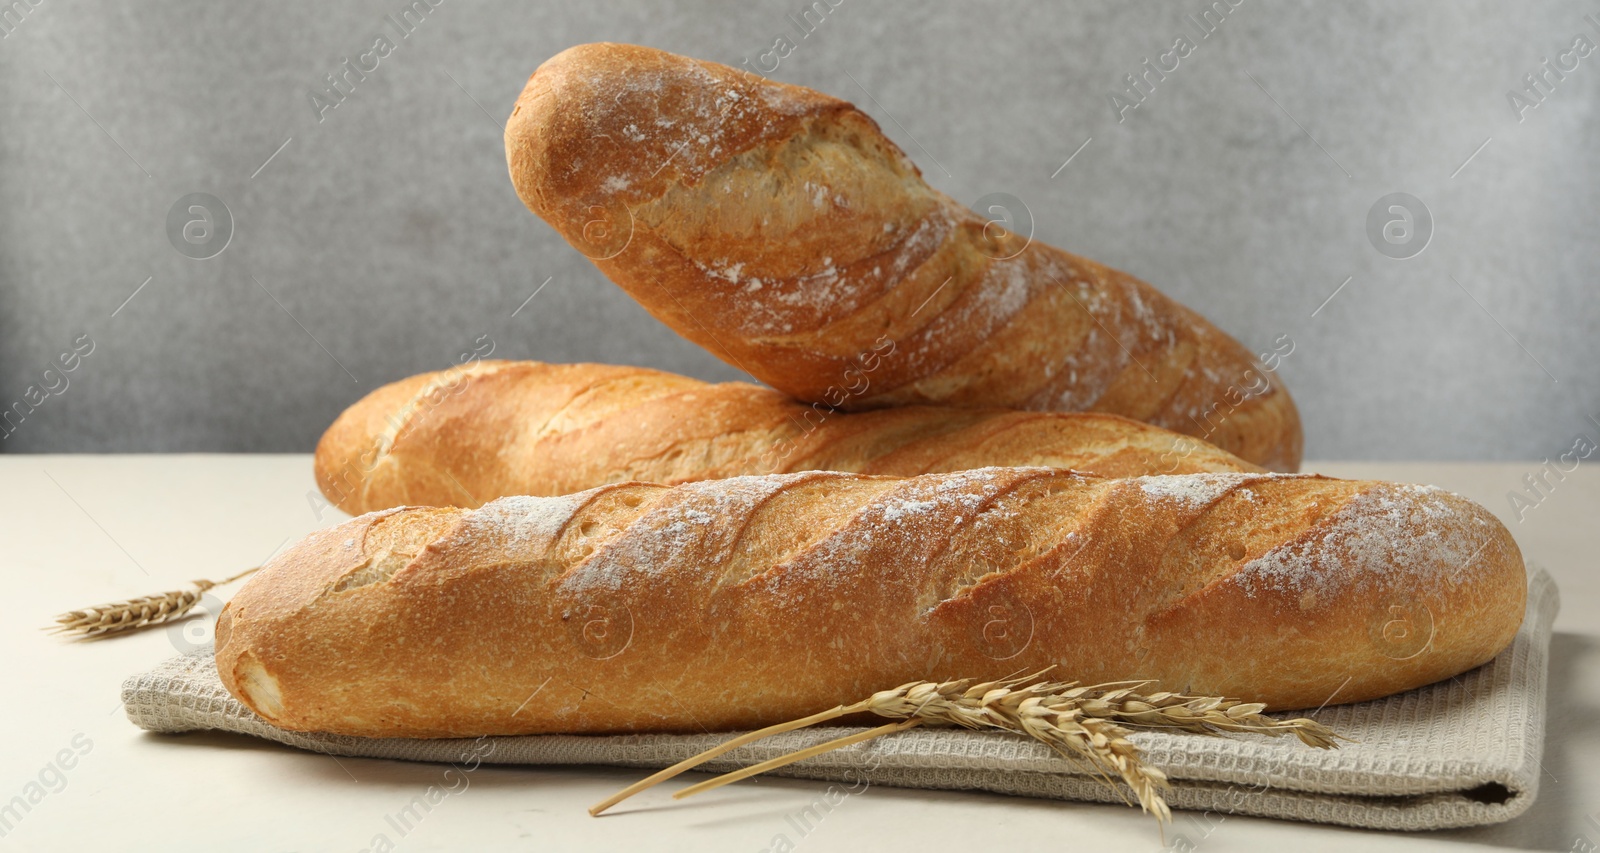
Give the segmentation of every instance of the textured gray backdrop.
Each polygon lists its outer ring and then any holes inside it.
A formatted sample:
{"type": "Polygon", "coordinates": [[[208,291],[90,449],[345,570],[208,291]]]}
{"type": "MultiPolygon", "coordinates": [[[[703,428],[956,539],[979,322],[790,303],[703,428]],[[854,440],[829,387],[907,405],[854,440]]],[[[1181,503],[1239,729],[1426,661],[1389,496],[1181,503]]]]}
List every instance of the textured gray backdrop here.
{"type": "Polygon", "coordinates": [[[39,403],[24,422],[0,426],[0,451],[307,451],[340,409],[377,385],[493,348],[493,357],[637,363],[719,380],[741,375],[656,323],[518,203],[506,176],[500,128],[529,72],[560,48],[591,40],[629,41],[755,68],[856,101],[919,163],[930,182],[969,204],[992,192],[1020,198],[1039,237],[1144,277],[1260,350],[1287,334],[1297,345],[1281,369],[1305,416],[1308,457],[1542,459],[1600,432],[1596,290],[1600,261],[1600,50],[1600,3],[1291,3],[1220,3],[1201,37],[1202,0],[1029,4],[838,1],[804,38],[795,23],[805,2],[557,3],[440,1],[402,38],[387,17],[406,8],[401,1],[252,3],[19,0],[0,17],[0,408],[39,403]],[[210,193],[231,212],[232,232],[220,255],[196,261],[220,246],[221,221],[170,238],[168,212],[189,193],[210,193]],[[333,107],[311,99],[382,33],[396,46],[333,107]],[[1177,68],[1128,95],[1126,78],[1147,59],[1177,68]],[[1389,212],[1369,228],[1369,210],[1396,191],[1416,198],[1389,212]],[[48,370],[76,346],[72,371],[48,370]]]}

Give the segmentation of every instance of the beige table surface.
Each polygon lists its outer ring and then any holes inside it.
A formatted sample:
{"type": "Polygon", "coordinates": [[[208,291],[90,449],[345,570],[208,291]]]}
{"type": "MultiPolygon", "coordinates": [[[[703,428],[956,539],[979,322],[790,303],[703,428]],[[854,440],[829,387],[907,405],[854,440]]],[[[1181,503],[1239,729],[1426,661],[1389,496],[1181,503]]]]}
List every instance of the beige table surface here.
{"type": "MultiPolygon", "coordinates": [[[[808,805],[827,783],[761,777],[684,803],[672,803],[669,792],[701,776],[689,775],[639,797],[611,816],[590,819],[585,807],[638,777],[638,771],[602,768],[480,768],[403,837],[385,820],[440,779],[442,767],[380,760],[333,759],[232,735],[155,736],[139,731],[124,718],[117,699],[121,680],[174,654],[185,643],[207,640],[209,620],[197,620],[176,637],[159,630],[111,642],[72,645],[38,630],[55,612],[108,600],[176,588],[192,578],[218,578],[260,562],[293,538],[345,518],[332,509],[317,516],[309,456],[11,456],[0,456],[0,663],[0,804],[43,776],[49,792],[8,829],[0,812],[0,851],[160,849],[253,850],[363,850],[382,832],[400,849],[649,850],[763,850],[783,831],[803,850],[1022,850],[1160,850],[1163,846],[1150,819],[1124,807],[1038,801],[985,794],[873,788],[845,800],[805,837],[795,832],[785,818],[808,805]],[[60,774],[46,768],[62,749],[76,750],[73,766],[60,774]]],[[[1600,845],[1600,613],[1600,462],[1589,461],[1518,521],[1507,499],[1536,464],[1309,463],[1307,469],[1334,475],[1432,483],[1465,494],[1495,511],[1511,527],[1528,559],[1546,566],[1561,585],[1563,604],[1554,641],[1547,771],[1537,802],[1522,818],[1498,827],[1403,836],[1236,816],[1204,826],[1194,814],[1178,812],[1174,829],[1204,850],[1407,850],[1499,847],[1566,851],[1600,845]]]]}

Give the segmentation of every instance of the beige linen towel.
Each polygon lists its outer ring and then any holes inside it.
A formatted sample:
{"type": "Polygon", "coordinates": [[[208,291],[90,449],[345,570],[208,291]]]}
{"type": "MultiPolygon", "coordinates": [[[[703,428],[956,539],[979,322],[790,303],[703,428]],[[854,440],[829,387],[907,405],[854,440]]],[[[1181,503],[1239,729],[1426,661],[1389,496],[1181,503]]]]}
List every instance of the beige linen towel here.
{"type": "MultiPolygon", "coordinates": [[[[1559,593],[1549,575],[1540,569],[1530,576],[1527,617],[1513,645],[1489,664],[1450,680],[1377,701],[1325,708],[1312,716],[1355,741],[1337,750],[1312,750],[1291,738],[1231,737],[1141,732],[1133,737],[1149,763],[1166,770],[1174,784],[1166,799],[1175,808],[1275,817],[1390,830],[1420,830],[1488,824],[1511,819],[1529,808],[1537,792],[1544,741],[1547,659],[1559,593]]],[[[547,735],[444,740],[376,739],[291,732],[268,725],[222,687],[209,650],[170,660],[123,683],[122,694],[130,720],[151,732],[220,730],[252,735],[308,750],[335,755],[460,763],[474,756],[496,764],[574,764],[662,768],[724,741],[729,734],[588,736],[547,735]]],[[[780,775],[872,785],[981,791],[1064,800],[1121,801],[1120,795],[1037,742],[1011,734],[918,728],[821,755],[775,771],[780,775]]],[[[728,771],[859,730],[831,727],[794,731],[743,747],[703,766],[707,771],[728,771]]]]}

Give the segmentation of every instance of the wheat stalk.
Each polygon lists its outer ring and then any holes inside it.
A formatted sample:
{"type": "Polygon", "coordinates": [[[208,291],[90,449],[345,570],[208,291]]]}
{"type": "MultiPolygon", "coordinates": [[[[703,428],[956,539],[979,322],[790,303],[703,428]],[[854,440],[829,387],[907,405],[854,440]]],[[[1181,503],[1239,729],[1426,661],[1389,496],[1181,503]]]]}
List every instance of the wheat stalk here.
{"type": "Polygon", "coordinates": [[[1086,762],[1103,782],[1114,787],[1112,775],[1127,785],[1142,808],[1163,823],[1170,820],[1170,810],[1161,792],[1171,786],[1164,772],[1143,763],[1139,749],[1127,738],[1134,728],[1167,729],[1210,735],[1247,731],[1270,736],[1294,735],[1305,744],[1319,748],[1336,748],[1339,736],[1319,722],[1303,718],[1280,720],[1265,716],[1263,704],[1170,692],[1138,693],[1148,682],[1121,682],[1081,687],[1074,682],[1044,681],[1042,672],[1023,677],[978,683],[969,678],[942,682],[915,681],[805,718],[746,733],[641,780],[589,809],[595,816],[632,795],[740,746],[772,735],[864,712],[901,721],[813,746],[690,786],[673,794],[679,799],[857,742],[922,725],[1012,732],[1036,739],[1071,761],[1086,762]]]}
{"type": "Polygon", "coordinates": [[[81,639],[89,639],[125,633],[174,621],[184,616],[200,602],[204,593],[215,587],[231,583],[258,571],[260,567],[255,567],[220,581],[202,580],[190,581],[195,588],[139,597],[71,611],[55,617],[55,624],[44,629],[53,633],[71,635],[81,639]]]}

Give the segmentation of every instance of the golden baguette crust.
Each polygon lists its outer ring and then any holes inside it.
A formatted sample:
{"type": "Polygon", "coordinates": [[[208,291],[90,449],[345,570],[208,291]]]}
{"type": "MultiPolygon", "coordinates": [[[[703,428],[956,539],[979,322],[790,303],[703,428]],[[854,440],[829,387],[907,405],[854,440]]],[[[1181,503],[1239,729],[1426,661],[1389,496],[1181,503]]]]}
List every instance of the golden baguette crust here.
{"type": "Polygon", "coordinates": [[[1216,472],[1257,472],[1261,469],[1199,440],[1109,414],[1049,413],[915,406],[848,414],[799,403],[776,391],[742,383],[711,384],[655,370],[595,364],[487,361],[416,376],[382,387],[347,409],[323,435],[314,458],[318,486],[330,502],[352,515],[402,504],[475,507],[505,495],[562,495],[610,483],[637,480],[668,484],[732,476],[822,470],[905,476],[991,466],[1051,466],[1109,477],[1216,472]]]}
{"type": "Polygon", "coordinates": [[[925,184],[914,164],[855,106],[809,89],[767,81],[734,68],[628,44],[586,44],[559,53],[532,74],[505,128],[510,175],[521,199],[659,319],[724,360],[798,399],[858,409],[917,403],[1120,414],[1201,438],[1269,470],[1297,470],[1303,445],[1298,413],[1289,395],[1251,353],[1205,320],[1132,276],[1009,232],[925,184]],[[838,394],[861,370],[859,361],[887,342],[894,345],[865,395],[838,394]]]}
{"type": "Polygon", "coordinates": [[[1488,661],[1511,641],[1523,616],[1526,580],[1519,550],[1506,529],[1484,508],[1438,488],[1293,475],[1222,474],[1106,479],[1046,468],[993,468],[904,479],[824,472],[707,481],[672,487],[630,482],[554,498],[508,497],[475,510],[399,508],[370,514],[313,534],[276,557],[231,600],[217,624],[217,668],[229,690],[276,726],[354,735],[435,737],[550,732],[694,731],[750,728],[798,717],[916,679],[991,678],[1058,665],[1056,677],[1086,680],[1157,679],[1163,688],[1244,697],[1283,710],[1370,699],[1449,677],[1488,661]]]}

